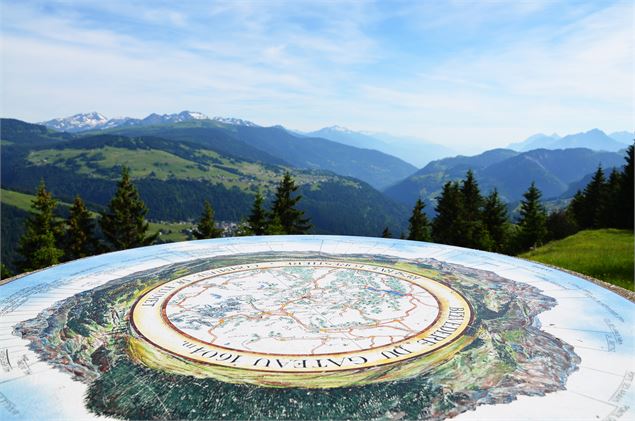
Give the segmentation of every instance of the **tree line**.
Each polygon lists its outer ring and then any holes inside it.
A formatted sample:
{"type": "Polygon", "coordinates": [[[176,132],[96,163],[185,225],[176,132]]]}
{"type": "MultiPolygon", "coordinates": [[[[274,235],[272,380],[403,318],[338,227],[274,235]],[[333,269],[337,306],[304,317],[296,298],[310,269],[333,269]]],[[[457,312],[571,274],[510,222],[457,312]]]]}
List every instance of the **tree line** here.
{"type": "MultiPolygon", "coordinates": [[[[22,273],[43,268],[59,263],[111,251],[121,250],[149,245],[157,241],[158,233],[149,234],[149,224],[145,217],[148,211],[131,179],[128,168],[124,167],[116,190],[105,211],[96,217],[89,211],[81,197],[77,194],[66,219],[60,220],[55,213],[58,202],[46,188],[44,181],[40,182],[36,196],[32,203],[32,211],[25,222],[25,231],[19,242],[18,248],[19,258],[16,265],[22,273]]],[[[296,207],[302,196],[295,193],[298,188],[290,173],[286,172],[279,184],[270,210],[264,210],[264,198],[259,192],[256,196],[250,214],[240,230],[239,235],[307,234],[311,228],[310,220],[296,207]]],[[[221,237],[224,231],[216,226],[213,207],[206,199],[200,219],[192,231],[192,235],[198,239],[204,239],[221,237]]],[[[2,279],[11,275],[6,266],[2,264],[2,279]]]]}
{"type": "MultiPolygon", "coordinates": [[[[578,191],[567,207],[548,213],[541,199],[542,194],[533,181],[524,194],[520,204],[518,220],[514,223],[510,220],[508,207],[500,198],[496,188],[487,196],[482,195],[472,170],[468,170],[464,179],[460,181],[447,181],[437,199],[435,218],[431,222],[424,212],[425,205],[420,198],[416,202],[409,220],[408,236],[401,235],[409,240],[426,241],[509,254],[517,254],[541,245],[545,242],[563,238],[584,229],[610,228],[633,229],[633,144],[627,150],[625,158],[626,163],[621,171],[614,169],[607,179],[600,165],[585,189],[578,191]]],[[[383,237],[392,237],[387,227],[382,234],[383,237]]]]}
{"type": "MultiPolygon", "coordinates": [[[[541,245],[547,241],[563,238],[580,230],[610,227],[633,230],[633,144],[627,149],[626,164],[621,171],[613,170],[607,178],[601,165],[585,188],[577,193],[566,208],[548,213],[541,199],[542,194],[533,181],[524,194],[520,206],[518,219],[515,224],[510,219],[508,206],[501,199],[496,189],[486,196],[482,194],[472,171],[468,170],[462,181],[448,181],[437,198],[436,215],[431,221],[424,211],[425,205],[421,198],[417,200],[409,219],[407,240],[428,241],[509,254],[516,254],[541,245]]],[[[130,178],[129,169],[124,167],[116,190],[105,211],[96,217],[89,211],[81,197],[77,194],[65,221],[55,217],[57,202],[41,180],[35,199],[32,203],[32,211],[25,223],[25,231],[19,242],[18,249],[20,257],[16,264],[21,272],[31,271],[62,262],[107,252],[149,245],[157,241],[158,233],[148,234],[147,208],[130,178]]],[[[291,174],[286,172],[277,187],[270,209],[265,209],[263,194],[257,193],[249,214],[239,230],[237,235],[254,235],[307,234],[312,226],[310,221],[298,207],[301,196],[291,174]]],[[[201,217],[191,233],[197,239],[216,238],[222,236],[223,230],[216,225],[213,206],[206,199],[201,217]]],[[[2,264],[2,279],[10,275],[7,268],[2,264]]],[[[393,237],[387,227],[382,237],[393,237]]]]}

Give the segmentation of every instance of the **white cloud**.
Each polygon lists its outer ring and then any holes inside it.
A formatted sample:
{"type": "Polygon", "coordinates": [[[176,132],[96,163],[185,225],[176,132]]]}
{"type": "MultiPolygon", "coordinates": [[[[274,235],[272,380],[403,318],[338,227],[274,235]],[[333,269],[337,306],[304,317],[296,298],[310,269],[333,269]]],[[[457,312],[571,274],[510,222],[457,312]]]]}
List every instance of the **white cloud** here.
{"type": "Polygon", "coordinates": [[[479,3],[460,4],[408,3],[383,8],[368,2],[254,2],[234,1],[181,5],[165,4],[149,7],[135,3],[84,2],[64,4],[53,13],[29,4],[3,4],[2,59],[2,105],[4,115],[35,121],[90,110],[141,117],[151,112],[174,112],[188,108],[214,115],[234,115],[266,124],[281,124],[306,130],[336,124],[368,130],[423,137],[449,145],[470,147],[504,145],[539,131],[567,133],[598,127],[608,130],[633,129],[633,4],[620,2],[595,12],[585,5],[567,8],[567,25],[536,23],[526,30],[516,30],[510,23],[523,22],[551,7],[551,2],[479,3]],[[398,50],[400,41],[429,43],[427,30],[463,39],[473,35],[492,36],[494,41],[456,45],[452,52],[436,51],[431,58],[419,51],[398,50]],[[387,22],[414,38],[392,40],[377,29],[387,22]],[[499,32],[491,28],[497,21],[508,22],[499,32]]]}

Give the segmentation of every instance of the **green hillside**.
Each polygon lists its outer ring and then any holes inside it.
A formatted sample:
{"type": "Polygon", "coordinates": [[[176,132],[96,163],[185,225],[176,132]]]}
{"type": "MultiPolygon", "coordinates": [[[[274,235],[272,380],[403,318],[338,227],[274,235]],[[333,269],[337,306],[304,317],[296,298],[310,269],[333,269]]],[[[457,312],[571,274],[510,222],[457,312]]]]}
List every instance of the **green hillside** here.
{"type": "MultiPolygon", "coordinates": [[[[113,194],[123,165],[130,167],[133,180],[149,210],[148,218],[153,221],[191,221],[199,218],[204,200],[209,200],[215,208],[217,220],[238,223],[249,213],[256,192],[261,191],[269,203],[278,183],[285,171],[291,172],[303,196],[300,206],[313,220],[314,232],[321,234],[378,235],[387,225],[394,232],[398,233],[404,230],[408,212],[406,207],[396,204],[362,181],[323,170],[305,170],[283,165],[278,165],[249,158],[239,158],[196,142],[161,138],[156,136],[130,137],[108,134],[48,138],[49,134],[35,143],[30,140],[32,136],[40,135],[43,127],[13,120],[7,136],[12,143],[3,146],[1,173],[2,188],[32,194],[40,180],[44,179],[49,190],[61,201],[71,202],[76,194],[80,194],[90,208],[97,211],[106,206],[113,194]]],[[[221,138],[231,143],[231,138],[221,138]]],[[[5,125],[3,120],[3,138],[5,125]]]]}
{"type": "Polygon", "coordinates": [[[571,270],[632,290],[634,289],[634,236],[632,231],[612,229],[602,229],[600,230],[586,230],[561,240],[551,242],[535,250],[522,254],[521,257],[571,270]]]}
{"type": "Polygon", "coordinates": [[[280,127],[262,127],[227,125],[208,120],[198,120],[193,122],[185,122],[155,126],[127,127],[110,129],[103,132],[122,134],[129,136],[158,136],[169,139],[196,143],[239,158],[252,159],[256,156],[258,161],[272,163],[286,163],[297,168],[327,170],[337,174],[362,180],[374,187],[380,189],[396,183],[416,171],[416,167],[398,158],[375,150],[359,148],[320,138],[297,136],[280,127]],[[269,156],[267,160],[263,155],[269,156]]]}

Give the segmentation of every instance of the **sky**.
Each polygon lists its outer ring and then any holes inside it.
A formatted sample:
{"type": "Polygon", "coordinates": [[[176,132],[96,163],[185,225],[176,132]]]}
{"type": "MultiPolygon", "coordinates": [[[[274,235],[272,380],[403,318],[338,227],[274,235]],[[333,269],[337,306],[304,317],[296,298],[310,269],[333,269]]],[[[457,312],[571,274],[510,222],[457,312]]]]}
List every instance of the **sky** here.
{"type": "Polygon", "coordinates": [[[308,131],[331,125],[421,138],[458,149],[472,150],[503,146],[539,132],[566,135],[597,127],[608,132],[634,129],[634,6],[632,1],[360,1],[203,1],[199,2],[149,1],[1,1],[1,116],[36,122],[95,110],[109,117],[126,116],[141,118],[153,112],[164,114],[188,110],[215,116],[238,117],[264,125],[283,125],[287,128],[308,131]]]}

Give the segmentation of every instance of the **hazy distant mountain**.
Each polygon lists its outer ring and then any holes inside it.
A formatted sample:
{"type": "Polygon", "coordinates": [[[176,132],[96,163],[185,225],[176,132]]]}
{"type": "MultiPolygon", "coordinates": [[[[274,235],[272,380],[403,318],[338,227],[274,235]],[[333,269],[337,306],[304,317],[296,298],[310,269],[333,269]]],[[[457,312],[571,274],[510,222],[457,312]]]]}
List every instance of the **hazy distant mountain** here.
{"type": "Polygon", "coordinates": [[[633,144],[635,137],[635,132],[621,131],[619,132],[615,132],[610,134],[609,136],[619,142],[623,143],[627,145],[633,144]]]}
{"type": "Polygon", "coordinates": [[[160,125],[177,123],[196,120],[210,120],[219,122],[223,124],[257,127],[255,123],[237,118],[215,117],[211,119],[207,116],[199,112],[185,111],[178,113],[161,115],[153,113],[142,119],[137,119],[129,117],[118,117],[109,119],[102,114],[95,112],[77,114],[73,116],[62,118],[58,118],[39,123],[49,128],[60,131],[64,131],[73,133],[94,130],[103,130],[121,127],[131,127],[160,125]]]}
{"type": "Polygon", "coordinates": [[[331,126],[312,132],[306,133],[305,136],[321,137],[348,145],[362,148],[373,149],[398,157],[407,162],[417,167],[421,167],[433,160],[449,156],[454,155],[456,152],[444,146],[428,142],[418,139],[403,137],[382,133],[374,133],[358,132],[339,126],[331,126]]]}
{"type": "Polygon", "coordinates": [[[471,157],[460,156],[432,162],[408,178],[383,191],[388,197],[403,204],[412,205],[418,197],[422,197],[429,204],[428,211],[432,211],[436,197],[441,191],[444,184],[448,181],[462,179],[469,168],[473,170],[483,192],[487,193],[496,187],[506,202],[514,202],[519,200],[533,180],[543,194],[544,199],[557,197],[568,191],[571,184],[577,182],[602,165],[607,172],[614,167],[621,167],[624,163],[624,155],[615,152],[597,151],[581,148],[555,150],[539,149],[521,153],[504,149],[496,149],[471,157]]]}
{"type": "MultiPolygon", "coordinates": [[[[522,152],[541,148],[548,149],[586,148],[598,151],[618,151],[624,148],[625,142],[617,140],[605,134],[602,130],[597,129],[593,129],[586,132],[568,135],[563,137],[558,136],[557,134],[549,135],[540,134],[534,135],[521,142],[510,144],[508,148],[522,152]]],[[[623,138],[623,134],[628,132],[618,132],[618,137],[623,138]]]]}
{"type": "Polygon", "coordinates": [[[523,141],[514,143],[511,143],[507,148],[518,151],[526,151],[534,149],[545,148],[549,149],[553,143],[561,138],[558,134],[546,135],[542,133],[538,133],[529,137],[523,141]]]}

